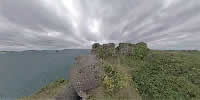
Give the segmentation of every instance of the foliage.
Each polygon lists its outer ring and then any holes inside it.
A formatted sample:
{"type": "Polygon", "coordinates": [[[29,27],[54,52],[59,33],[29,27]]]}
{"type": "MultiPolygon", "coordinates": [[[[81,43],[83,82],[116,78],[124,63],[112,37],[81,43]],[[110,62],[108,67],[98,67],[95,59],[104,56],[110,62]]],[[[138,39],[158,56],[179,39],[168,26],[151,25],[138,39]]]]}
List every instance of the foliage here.
{"type": "Polygon", "coordinates": [[[68,81],[63,79],[60,79],[56,80],[56,81],[49,84],[40,89],[39,91],[30,96],[20,97],[22,98],[16,99],[19,100],[46,100],[48,97],[48,99],[53,98],[57,95],[57,93],[61,91],[68,83],[68,81]]]}
{"type": "Polygon", "coordinates": [[[97,51],[97,54],[96,54],[98,58],[103,58],[101,59],[105,58],[105,50],[103,48],[99,48],[97,51]]]}
{"type": "Polygon", "coordinates": [[[49,84],[48,84],[39,90],[36,94],[38,94],[51,89],[61,86],[64,84],[67,84],[69,82],[67,81],[62,78],[63,79],[59,79],[54,82],[53,82],[49,84]]]}
{"type": "Polygon", "coordinates": [[[154,58],[152,62],[147,62],[142,65],[136,67],[138,67],[137,71],[133,72],[134,80],[136,83],[137,88],[142,96],[144,97],[142,98],[146,98],[159,99],[157,100],[163,99],[176,100],[174,99],[183,100],[188,100],[194,98],[199,98],[200,90],[200,64],[190,63],[189,58],[185,57],[182,55],[167,53],[162,53],[164,52],[160,53],[154,53],[153,58],[154,58]]]}
{"type": "Polygon", "coordinates": [[[102,48],[101,48],[97,49],[96,53],[97,51],[96,55],[98,58],[105,59],[105,58],[113,56],[114,52],[113,54],[114,50],[115,49],[110,48],[106,49],[102,48]]]}
{"type": "Polygon", "coordinates": [[[123,88],[125,88],[129,85],[129,81],[131,81],[131,76],[128,76],[130,75],[123,73],[125,74],[119,73],[121,72],[116,71],[112,65],[106,64],[105,63],[104,68],[105,74],[103,80],[103,85],[105,89],[106,94],[109,94],[111,96],[118,91],[123,88]]]}
{"type": "MultiPolygon", "coordinates": [[[[101,60],[103,61],[104,75],[103,79],[102,84],[105,94],[109,94],[101,100],[110,100],[114,98],[113,100],[118,100],[113,97],[117,97],[121,90],[123,92],[122,88],[125,88],[127,94],[128,88],[136,88],[142,97],[144,99],[151,100],[200,100],[200,52],[196,51],[158,51],[152,50],[152,60],[144,60],[150,51],[145,43],[139,43],[133,51],[133,56],[127,56],[107,57],[103,48],[98,49],[98,56],[105,59],[101,60]],[[129,85],[134,81],[135,87],[133,84],[129,85]]],[[[68,82],[62,79],[48,85],[40,90],[36,96],[43,93],[44,94],[46,90],[51,92],[46,92],[49,96],[49,93],[56,94],[51,90],[53,89],[67,83],[68,82]]],[[[96,100],[96,95],[91,95],[88,99],[92,100],[96,100]]],[[[132,95],[135,94],[132,92],[128,92],[132,95]]],[[[126,94],[122,96],[127,96],[126,94]]],[[[26,100],[28,99],[23,99],[26,100]]]]}
{"type": "Polygon", "coordinates": [[[137,44],[136,45],[133,49],[133,58],[135,59],[142,60],[146,59],[144,58],[147,57],[147,55],[148,55],[150,50],[149,49],[145,43],[142,42],[137,44]]]}
{"type": "MultiPolygon", "coordinates": [[[[200,99],[200,61],[200,52],[196,51],[157,51],[153,50],[151,51],[150,60],[144,60],[149,57],[150,51],[145,43],[142,42],[137,44],[133,48],[133,52],[131,56],[121,55],[123,56],[116,56],[121,59],[120,60],[120,66],[127,66],[128,70],[132,73],[133,81],[135,82],[136,86],[137,89],[142,97],[148,99],[168,100],[174,100],[176,99],[181,100],[200,99]]],[[[104,85],[108,93],[112,94],[114,91],[118,91],[121,87],[120,86],[120,77],[121,73],[117,72],[112,65],[106,65],[105,71],[107,74],[104,78],[104,85]]],[[[100,54],[105,55],[104,51],[100,54]]],[[[116,58],[114,62],[118,61],[116,60],[116,58]]]]}

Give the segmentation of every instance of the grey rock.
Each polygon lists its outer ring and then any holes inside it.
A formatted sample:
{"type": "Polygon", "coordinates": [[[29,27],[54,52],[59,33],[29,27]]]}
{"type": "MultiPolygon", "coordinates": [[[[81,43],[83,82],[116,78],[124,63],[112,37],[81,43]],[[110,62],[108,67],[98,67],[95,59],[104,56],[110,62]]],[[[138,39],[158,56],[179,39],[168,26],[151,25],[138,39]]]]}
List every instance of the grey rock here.
{"type": "Polygon", "coordinates": [[[128,56],[132,54],[133,50],[133,49],[136,45],[135,44],[127,43],[120,43],[118,47],[116,49],[118,55],[127,55],[128,56]]]}
{"type": "Polygon", "coordinates": [[[105,56],[115,56],[115,44],[113,43],[109,43],[107,44],[103,44],[104,57],[105,56]]]}
{"type": "Polygon", "coordinates": [[[74,63],[72,68],[70,72],[69,80],[69,84],[65,87],[64,91],[58,94],[55,99],[58,100],[86,100],[88,96],[87,92],[90,90],[95,88],[100,84],[102,77],[103,74],[101,73],[103,72],[99,66],[98,67],[98,62],[96,56],[92,55],[87,55],[89,56],[79,56],[75,58],[76,62],[74,63]]]}
{"type": "Polygon", "coordinates": [[[92,46],[91,54],[97,54],[102,47],[103,46],[98,43],[94,43],[92,46]]]}
{"type": "Polygon", "coordinates": [[[65,87],[64,91],[63,91],[57,95],[55,99],[58,100],[80,100],[80,97],[72,86],[73,85],[69,84],[65,87]]]}
{"type": "Polygon", "coordinates": [[[109,48],[115,49],[115,44],[113,43],[109,43],[107,44],[103,44],[103,48],[106,49],[111,49],[109,48]]]}
{"type": "Polygon", "coordinates": [[[71,71],[70,72],[70,81],[72,84],[72,86],[79,95],[80,96],[83,98],[87,98],[87,92],[92,89],[96,88],[99,84],[101,80],[101,75],[102,71],[100,67],[98,66],[98,62],[96,56],[92,55],[88,55],[90,56],[80,56],[76,58],[76,62],[73,67],[71,71]]]}

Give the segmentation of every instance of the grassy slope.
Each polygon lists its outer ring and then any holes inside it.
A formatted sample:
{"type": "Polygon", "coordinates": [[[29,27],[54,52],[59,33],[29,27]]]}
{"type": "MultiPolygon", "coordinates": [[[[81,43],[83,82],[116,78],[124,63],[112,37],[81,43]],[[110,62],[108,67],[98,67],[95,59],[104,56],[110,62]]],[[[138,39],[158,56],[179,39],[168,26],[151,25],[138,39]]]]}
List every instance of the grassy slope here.
{"type": "Polygon", "coordinates": [[[60,79],[55,82],[53,82],[40,89],[39,91],[35,93],[31,96],[24,97],[22,98],[17,99],[19,100],[45,100],[49,99],[47,100],[53,99],[56,95],[57,94],[62,91],[65,87],[67,84],[69,82],[63,79],[60,79]]]}
{"type": "Polygon", "coordinates": [[[176,51],[153,51],[153,59],[150,61],[145,61],[143,62],[139,61],[135,61],[135,63],[131,61],[125,62],[131,66],[135,66],[136,70],[133,70],[133,77],[141,96],[144,98],[161,99],[179,100],[183,100],[200,99],[200,52],[196,52],[196,51],[192,52],[176,51]]]}
{"type": "MultiPolygon", "coordinates": [[[[153,58],[150,60],[133,60],[132,58],[124,57],[112,57],[106,58],[103,62],[108,65],[112,66],[114,71],[118,72],[122,76],[126,74],[130,76],[133,81],[120,81],[130,84],[123,89],[119,87],[119,89],[115,91],[112,91],[112,96],[108,96],[106,91],[113,88],[112,86],[117,88],[125,83],[120,84],[112,83],[106,84],[106,85],[111,87],[105,89],[105,83],[98,88],[90,92],[90,100],[139,100],[142,98],[154,99],[175,100],[173,99],[179,100],[183,100],[200,99],[200,52],[192,51],[194,52],[174,51],[152,51],[153,58]]],[[[51,84],[42,89],[37,93],[30,97],[25,97],[20,100],[36,100],[46,98],[50,98],[54,97],[57,93],[63,89],[67,82],[58,81],[51,84]]],[[[115,77],[109,77],[114,80],[116,79],[120,80],[119,76],[115,77]]]]}
{"type": "Polygon", "coordinates": [[[91,98],[88,99],[91,100],[141,100],[141,97],[140,97],[138,92],[135,87],[134,83],[132,80],[131,74],[129,71],[128,67],[126,67],[120,63],[120,58],[112,57],[107,57],[101,62],[103,62],[102,67],[104,67],[105,74],[102,85],[98,88],[92,91],[90,91],[91,98]],[[105,77],[109,77],[110,78],[105,78],[105,77]]]}
{"type": "MultiPolygon", "coordinates": [[[[132,77],[133,83],[124,89],[119,88],[117,93],[112,92],[114,93],[110,99],[106,97],[102,98],[104,99],[113,100],[136,100],[141,99],[138,95],[138,91],[142,99],[153,100],[192,100],[190,99],[199,100],[200,98],[200,52],[194,51],[189,51],[191,52],[185,51],[152,51],[152,59],[138,60],[131,57],[119,56],[121,57],[108,57],[104,59],[104,63],[112,65],[113,69],[119,72],[123,77],[124,78],[123,74],[126,73],[132,77]]],[[[112,83],[112,80],[116,80],[120,81],[120,78],[111,77],[111,81],[109,84],[105,84],[111,87],[118,88],[118,85],[122,87],[126,80],[123,80],[124,83],[120,84],[116,83],[112,83]]],[[[98,98],[97,98],[95,99],[98,100],[102,100],[98,98]]],[[[113,88],[107,88],[108,90],[113,88]]],[[[100,96],[103,97],[103,95],[100,96]]]]}

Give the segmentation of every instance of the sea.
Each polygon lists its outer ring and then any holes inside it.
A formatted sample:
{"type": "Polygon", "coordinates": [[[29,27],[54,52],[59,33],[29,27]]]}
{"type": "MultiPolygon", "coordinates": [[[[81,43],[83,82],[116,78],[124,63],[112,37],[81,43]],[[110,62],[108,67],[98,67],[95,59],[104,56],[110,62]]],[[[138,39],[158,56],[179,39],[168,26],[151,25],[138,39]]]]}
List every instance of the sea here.
{"type": "Polygon", "coordinates": [[[68,73],[73,64],[75,60],[74,59],[76,56],[89,54],[90,50],[86,49],[67,49],[63,50],[45,50],[39,51],[35,50],[23,51],[19,52],[13,51],[4,52],[0,52],[0,100],[3,99],[9,98],[10,99],[14,99],[19,98],[25,96],[29,96],[37,91],[49,83],[56,81],[58,79],[64,78],[67,79],[68,77],[68,73]]]}

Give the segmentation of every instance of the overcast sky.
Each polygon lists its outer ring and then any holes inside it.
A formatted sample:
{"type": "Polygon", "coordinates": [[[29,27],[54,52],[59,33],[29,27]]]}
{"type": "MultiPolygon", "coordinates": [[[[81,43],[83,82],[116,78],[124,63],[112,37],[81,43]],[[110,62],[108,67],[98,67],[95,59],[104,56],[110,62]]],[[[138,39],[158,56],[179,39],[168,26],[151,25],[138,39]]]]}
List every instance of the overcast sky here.
{"type": "Polygon", "coordinates": [[[92,43],[98,42],[102,43],[115,42],[113,43],[126,42],[136,43],[142,41],[147,42],[149,47],[153,49],[200,49],[200,0],[0,0],[0,50],[35,50],[53,49],[76,48],[90,48],[92,43]]]}

